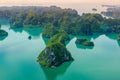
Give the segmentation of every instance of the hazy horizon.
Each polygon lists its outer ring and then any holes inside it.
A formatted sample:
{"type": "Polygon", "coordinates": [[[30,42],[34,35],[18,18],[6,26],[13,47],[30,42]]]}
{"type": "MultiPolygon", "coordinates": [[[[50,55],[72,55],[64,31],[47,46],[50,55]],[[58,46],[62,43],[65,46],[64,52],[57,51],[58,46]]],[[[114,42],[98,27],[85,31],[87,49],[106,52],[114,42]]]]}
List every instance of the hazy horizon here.
{"type": "Polygon", "coordinates": [[[120,0],[113,0],[115,1],[107,0],[101,0],[103,1],[99,0],[89,0],[91,1],[87,0],[82,1],[76,0],[73,1],[67,0],[62,1],[60,0],[55,1],[57,0],[24,0],[26,1],[20,0],[0,0],[0,6],[4,6],[17,5],[37,5],[41,4],[42,5],[46,4],[53,5],[55,2],[55,5],[63,3],[62,4],[68,3],[72,4],[73,3],[82,3],[80,4],[85,3],[93,3],[106,4],[115,4],[113,5],[117,4],[115,5],[120,5],[120,0]]]}

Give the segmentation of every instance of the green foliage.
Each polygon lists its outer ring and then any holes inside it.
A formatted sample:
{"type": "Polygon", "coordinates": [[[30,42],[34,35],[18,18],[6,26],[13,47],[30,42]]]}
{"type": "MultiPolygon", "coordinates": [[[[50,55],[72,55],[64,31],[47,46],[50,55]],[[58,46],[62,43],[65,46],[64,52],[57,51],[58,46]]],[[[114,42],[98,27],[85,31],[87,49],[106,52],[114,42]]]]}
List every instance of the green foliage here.
{"type": "Polygon", "coordinates": [[[40,24],[40,20],[39,22],[40,16],[38,14],[33,11],[32,11],[28,12],[28,13],[24,22],[25,25],[29,25],[29,24],[33,25],[37,25],[40,24]]]}
{"type": "Polygon", "coordinates": [[[23,27],[23,22],[20,20],[16,21],[15,21],[11,27],[12,28],[19,28],[23,27]]]}
{"type": "Polygon", "coordinates": [[[58,33],[58,30],[55,28],[56,27],[51,24],[49,23],[45,25],[42,33],[43,36],[46,37],[50,38],[51,37],[57,33],[58,33]]]}
{"type": "Polygon", "coordinates": [[[5,31],[0,29],[0,37],[7,36],[9,34],[5,31]]]}
{"type": "Polygon", "coordinates": [[[75,43],[78,44],[86,46],[94,46],[94,43],[89,41],[86,39],[77,39],[75,43]]]}
{"type": "Polygon", "coordinates": [[[11,28],[19,28],[23,27],[24,21],[23,23],[24,20],[26,15],[21,13],[20,12],[17,16],[15,15],[10,17],[9,19],[12,24],[11,28]]]}
{"type": "Polygon", "coordinates": [[[108,18],[110,19],[105,19],[104,24],[108,25],[109,27],[114,26],[119,26],[120,24],[120,19],[116,19],[108,18]]]}
{"type": "Polygon", "coordinates": [[[46,48],[42,51],[38,57],[38,62],[43,66],[47,67],[58,66],[64,62],[67,61],[72,61],[73,59],[69,51],[66,49],[65,45],[65,41],[68,40],[69,40],[69,36],[68,35],[65,31],[61,30],[60,29],[59,33],[58,33],[50,38],[50,39],[47,44],[46,48]]]}
{"type": "MultiPolygon", "coordinates": [[[[8,13],[11,13],[7,16],[9,16],[9,19],[12,24],[15,23],[21,22],[22,20],[22,24],[25,25],[40,25],[48,23],[54,24],[53,25],[58,27],[59,26],[61,25],[61,20],[62,22],[64,18],[67,17],[69,18],[69,21],[74,18],[78,16],[78,14],[76,10],[70,9],[62,9],[58,7],[54,6],[50,6],[52,7],[9,7],[8,9],[8,13]]],[[[7,13],[5,12],[3,11],[3,13],[7,13]]]]}
{"type": "Polygon", "coordinates": [[[49,45],[49,43],[60,42],[63,44],[65,44],[65,41],[70,40],[70,38],[68,34],[64,31],[61,31],[55,35],[51,38],[50,39],[48,43],[49,45]]]}
{"type": "Polygon", "coordinates": [[[104,20],[102,16],[99,14],[83,14],[79,19],[78,17],[77,23],[80,28],[80,34],[89,35],[90,35],[94,32],[101,32],[102,30],[100,26],[102,25],[102,21],[104,20]]]}
{"type": "Polygon", "coordinates": [[[58,42],[53,42],[55,43],[52,43],[48,45],[47,46],[40,54],[38,57],[38,61],[42,66],[46,67],[50,67],[55,66],[55,67],[60,65],[61,64],[66,61],[71,61],[74,59],[71,57],[71,53],[70,55],[69,50],[68,52],[66,48],[62,43],[58,42]]]}
{"type": "Polygon", "coordinates": [[[120,23],[120,19],[116,19],[108,18],[109,19],[104,18],[99,14],[95,14],[89,13],[81,15],[83,16],[78,15],[77,11],[73,9],[61,9],[60,7],[53,6],[49,7],[11,7],[5,8],[5,10],[0,11],[0,17],[2,17],[9,18],[10,22],[14,25],[10,27],[16,28],[21,27],[32,27],[33,29],[33,26],[36,28],[37,27],[41,27],[39,26],[43,25],[45,29],[44,28],[43,34],[44,36],[49,37],[53,36],[54,35],[59,32],[59,29],[63,30],[67,33],[69,34],[80,35],[91,35],[95,32],[106,32],[106,30],[102,30],[105,28],[101,28],[101,25],[107,25],[108,27],[107,33],[108,32],[112,32],[119,33],[120,31],[119,27],[120,23]],[[48,26],[49,22],[53,27],[50,26],[49,30],[46,29],[46,26],[48,26]],[[36,26],[34,26],[34,25],[38,25],[36,26]],[[114,30],[116,31],[113,31],[114,30]]]}

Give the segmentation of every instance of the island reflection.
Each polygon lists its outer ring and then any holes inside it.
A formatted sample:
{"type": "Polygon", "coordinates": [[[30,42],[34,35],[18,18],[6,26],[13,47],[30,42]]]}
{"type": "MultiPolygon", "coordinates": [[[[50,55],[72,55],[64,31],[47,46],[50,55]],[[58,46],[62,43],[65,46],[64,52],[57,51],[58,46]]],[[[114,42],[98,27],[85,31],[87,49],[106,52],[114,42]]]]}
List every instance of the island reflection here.
{"type": "Polygon", "coordinates": [[[71,64],[73,62],[67,62],[58,67],[53,69],[51,68],[46,68],[41,66],[42,69],[47,79],[48,80],[56,80],[56,79],[59,75],[63,75],[67,70],[71,64]]]}

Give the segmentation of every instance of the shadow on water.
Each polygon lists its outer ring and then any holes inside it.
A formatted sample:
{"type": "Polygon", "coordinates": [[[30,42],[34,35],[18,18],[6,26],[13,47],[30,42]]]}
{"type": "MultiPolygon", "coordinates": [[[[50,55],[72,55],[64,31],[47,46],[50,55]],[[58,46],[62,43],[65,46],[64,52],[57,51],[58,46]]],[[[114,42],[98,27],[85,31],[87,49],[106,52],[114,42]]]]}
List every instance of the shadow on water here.
{"type": "Polygon", "coordinates": [[[0,18],[0,23],[3,25],[9,24],[9,20],[2,18],[0,18]]]}
{"type": "Polygon", "coordinates": [[[42,31],[42,28],[24,28],[25,33],[26,32],[30,35],[34,37],[39,37],[42,31]]]}
{"type": "MultiPolygon", "coordinates": [[[[2,27],[2,25],[6,25],[9,24],[8,20],[4,19],[0,19],[0,30],[2,27]]],[[[4,36],[0,36],[0,41],[2,41],[8,37],[8,35],[4,36]]],[[[4,29],[3,28],[3,30],[4,30],[4,29]]],[[[5,29],[5,31],[6,31],[6,30],[5,29]]]]}
{"type": "Polygon", "coordinates": [[[96,39],[101,35],[103,34],[100,33],[94,33],[93,35],[89,36],[79,36],[79,35],[74,37],[79,38],[81,38],[86,39],[90,41],[92,40],[90,39],[96,39]]]}
{"type": "Polygon", "coordinates": [[[77,44],[76,43],[76,47],[82,49],[93,49],[95,47],[93,46],[85,46],[77,44]]]}
{"type": "MultiPolygon", "coordinates": [[[[47,38],[42,36],[42,38],[45,43],[46,44],[47,44],[50,38],[47,38]]],[[[65,41],[65,42],[66,47],[68,43],[69,45],[69,43],[74,37],[75,36],[70,36],[70,40],[65,41]]]]}
{"type": "Polygon", "coordinates": [[[42,31],[42,28],[12,28],[13,31],[16,32],[16,33],[19,32],[19,33],[22,33],[24,31],[30,35],[28,37],[29,40],[33,39],[32,37],[39,38],[42,31]],[[30,38],[31,37],[31,38],[30,38]]]}
{"type": "Polygon", "coordinates": [[[108,38],[113,40],[117,40],[118,36],[119,35],[114,33],[112,34],[106,34],[106,35],[108,38]]]}
{"type": "Polygon", "coordinates": [[[71,64],[73,62],[66,62],[64,63],[60,66],[56,68],[52,69],[53,68],[46,68],[41,66],[42,69],[47,79],[48,80],[54,80],[58,77],[56,76],[63,75],[65,73],[71,64]]]}
{"type": "Polygon", "coordinates": [[[50,38],[47,38],[42,36],[42,38],[45,44],[47,44],[50,38]]]}
{"type": "Polygon", "coordinates": [[[120,48],[120,41],[117,40],[117,42],[120,48]]]}
{"type": "Polygon", "coordinates": [[[4,36],[0,37],[0,41],[2,41],[7,38],[8,34],[7,36],[4,36]]]}
{"type": "MultiPolygon", "coordinates": [[[[88,36],[74,36],[77,38],[84,39],[88,39],[86,40],[91,41],[93,38],[95,40],[96,39],[101,35],[103,34],[97,33],[92,34],[94,35],[88,36]]],[[[93,49],[95,47],[93,46],[86,46],[78,44],[75,43],[77,48],[84,49],[93,49]]]]}
{"type": "MultiPolygon", "coordinates": [[[[68,41],[66,41],[66,45],[69,44],[69,43],[72,39],[76,37],[77,38],[84,38],[90,41],[91,39],[95,39],[99,37],[101,34],[97,34],[97,33],[91,36],[80,36],[70,35],[70,40],[68,41]]],[[[77,49],[78,48],[85,49],[93,49],[95,47],[93,46],[89,47],[91,46],[85,46],[76,44],[77,49]]],[[[43,41],[44,39],[45,44],[47,44],[49,40],[49,38],[46,38],[42,36],[43,41]]]]}
{"type": "Polygon", "coordinates": [[[107,34],[106,36],[110,39],[117,41],[117,42],[120,48],[120,41],[117,40],[118,36],[118,34],[107,34]]]}
{"type": "Polygon", "coordinates": [[[13,31],[17,33],[17,32],[22,33],[23,32],[23,28],[12,28],[13,31]]]}

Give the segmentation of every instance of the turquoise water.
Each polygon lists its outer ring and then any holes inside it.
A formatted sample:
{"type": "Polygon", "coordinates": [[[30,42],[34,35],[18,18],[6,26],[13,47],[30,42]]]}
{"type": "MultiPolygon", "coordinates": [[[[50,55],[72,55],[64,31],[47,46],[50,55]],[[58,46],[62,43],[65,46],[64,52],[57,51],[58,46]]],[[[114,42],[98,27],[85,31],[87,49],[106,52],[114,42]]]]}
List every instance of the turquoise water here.
{"type": "MultiPolygon", "coordinates": [[[[78,45],[75,44],[76,36],[73,36],[72,35],[71,41],[67,44],[67,48],[71,53],[73,57],[75,60],[72,62],[67,62],[63,64],[59,67],[55,69],[47,69],[40,66],[37,62],[37,57],[41,51],[45,48],[45,44],[44,40],[41,35],[41,28],[33,29],[23,29],[25,30],[19,29],[13,30],[9,29],[10,25],[7,23],[2,23],[2,29],[3,29],[7,31],[9,35],[3,40],[0,40],[0,80],[120,80],[120,54],[120,42],[117,42],[116,38],[117,38],[116,34],[104,35],[98,36],[100,35],[94,34],[96,35],[92,36],[87,37],[87,38],[95,43],[95,46],[93,47],[86,47],[78,45]],[[32,38],[30,41],[28,38],[31,34],[32,38]]],[[[78,37],[83,37],[81,36],[77,36],[78,37]]]]}

